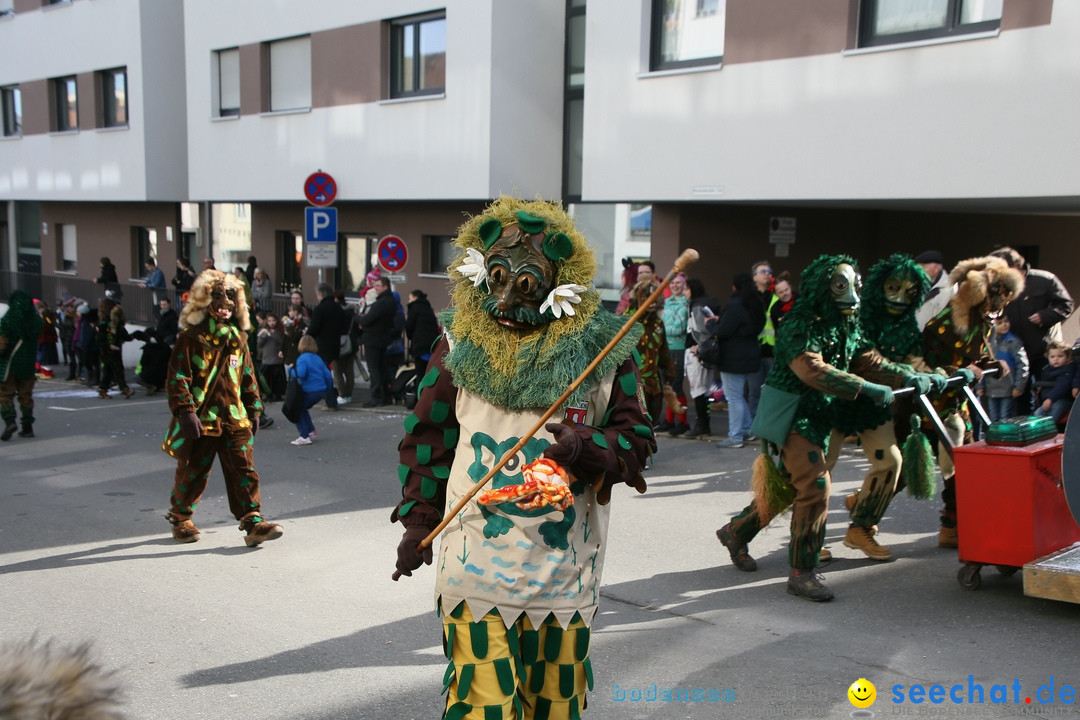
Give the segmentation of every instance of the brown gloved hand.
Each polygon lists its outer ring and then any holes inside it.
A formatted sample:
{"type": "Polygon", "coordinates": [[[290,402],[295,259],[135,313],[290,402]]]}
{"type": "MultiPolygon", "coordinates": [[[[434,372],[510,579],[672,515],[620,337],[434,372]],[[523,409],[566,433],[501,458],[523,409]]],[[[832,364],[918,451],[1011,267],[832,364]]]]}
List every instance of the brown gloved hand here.
{"type": "Polygon", "coordinates": [[[430,532],[427,528],[420,526],[408,526],[405,531],[397,549],[397,557],[396,570],[392,576],[392,580],[397,581],[402,575],[411,577],[412,571],[417,569],[423,564],[431,565],[433,558],[432,547],[429,545],[421,549],[420,544],[430,532]]]}
{"type": "Polygon", "coordinates": [[[582,449],[582,440],[576,431],[570,426],[560,423],[547,423],[544,428],[555,437],[555,442],[547,447],[544,451],[544,456],[569,469],[580,457],[582,449]]]}
{"type": "MultiPolygon", "coordinates": [[[[612,488],[618,483],[607,481],[605,477],[596,483],[595,489],[598,505],[607,505],[610,501],[612,488]]],[[[635,480],[630,480],[625,483],[636,489],[639,494],[644,494],[647,490],[647,484],[644,478],[639,475],[635,480]]]]}
{"type": "Polygon", "coordinates": [[[204,432],[200,421],[198,417],[195,413],[186,413],[178,416],[178,419],[185,438],[189,440],[195,440],[200,438],[204,432]]]}
{"type": "Polygon", "coordinates": [[[249,415],[249,421],[250,419],[252,437],[254,437],[259,429],[260,425],[260,417],[257,415],[249,415]]]}

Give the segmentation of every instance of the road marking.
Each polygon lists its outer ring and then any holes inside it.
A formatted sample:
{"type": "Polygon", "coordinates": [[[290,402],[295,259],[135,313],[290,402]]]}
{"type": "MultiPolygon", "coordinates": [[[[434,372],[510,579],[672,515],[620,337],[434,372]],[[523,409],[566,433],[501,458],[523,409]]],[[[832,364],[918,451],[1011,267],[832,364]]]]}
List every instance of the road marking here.
{"type": "Polygon", "coordinates": [[[159,400],[145,400],[143,401],[117,403],[79,408],[73,408],[58,406],[48,406],[48,409],[53,410],[72,412],[101,409],[115,407],[130,407],[145,404],[160,404],[159,400]]]}

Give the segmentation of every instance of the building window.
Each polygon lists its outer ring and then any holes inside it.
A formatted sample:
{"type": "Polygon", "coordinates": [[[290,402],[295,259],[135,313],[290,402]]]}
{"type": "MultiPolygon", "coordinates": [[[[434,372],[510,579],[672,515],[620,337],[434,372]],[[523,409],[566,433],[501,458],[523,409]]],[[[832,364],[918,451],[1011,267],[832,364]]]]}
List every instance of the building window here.
{"type": "Polygon", "coordinates": [[[394,98],[439,94],[445,92],[446,59],[446,12],[390,21],[390,94],[394,98]]]}
{"type": "Polygon", "coordinates": [[[126,68],[116,68],[99,72],[102,96],[102,127],[126,127],[128,123],[128,108],[126,86],[126,68]]]}
{"type": "Polygon", "coordinates": [[[303,109],[311,108],[311,64],[310,37],[306,36],[268,43],[269,85],[269,103],[268,107],[271,112],[303,109]]]}
{"type": "Polygon", "coordinates": [[[279,275],[276,292],[281,293],[289,293],[296,289],[302,289],[301,270],[301,264],[303,256],[303,237],[291,231],[277,231],[276,236],[276,246],[277,264],[279,275]]]}
{"type": "Polygon", "coordinates": [[[0,0],[0,18],[8,17],[14,15],[14,0],[0,0]]]}
{"type": "Polygon", "coordinates": [[[77,271],[77,249],[76,226],[72,224],[61,224],[57,226],[57,236],[60,240],[59,246],[60,256],[58,259],[58,270],[63,271],[73,272],[77,271]]]}
{"type": "Polygon", "coordinates": [[[74,76],[52,79],[55,113],[53,125],[53,130],[59,132],[77,130],[78,126],[77,82],[74,76]]]}
{"type": "Polygon", "coordinates": [[[997,30],[1000,26],[1003,0],[862,0],[860,15],[860,46],[873,46],[902,43],[997,30]]]}
{"type": "Polygon", "coordinates": [[[425,255],[426,259],[425,268],[425,274],[445,275],[448,268],[461,252],[453,243],[453,237],[449,235],[424,236],[423,243],[426,249],[425,255]]]}
{"type": "Polygon", "coordinates": [[[137,226],[132,226],[131,231],[132,253],[132,266],[136,275],[142,277],[144,273],[145,264],[148,260],[157,258],[157,233],[155,229],[137,226]]]}
{"type": "Polygon", "coordinates": [[[2,131],[4,137],[16,137],[21,135],[22,127],[21,89],[16,86],[0,88],[0,111],[2,111],[2,131]]]}
{"type": "Polygon", "coordinates": [[[214,117],[238,117],[240,113],[240,83],[239,48],[215,51],[213,55],[214,75],[214,117]]]}
{"type": "Polygon", "coordinates": [[[726,7],[726,0],[652,0],[652,29],[650,69],[654,71],[719,64],[723,57],[726,7]]]}

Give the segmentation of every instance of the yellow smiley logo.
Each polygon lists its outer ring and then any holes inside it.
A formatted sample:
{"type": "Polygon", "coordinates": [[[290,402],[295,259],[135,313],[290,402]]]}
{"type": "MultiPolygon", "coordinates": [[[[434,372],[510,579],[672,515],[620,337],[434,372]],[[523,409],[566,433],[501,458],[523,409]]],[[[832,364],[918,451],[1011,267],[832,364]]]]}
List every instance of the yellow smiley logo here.
{"type": "Polygon", "coordinates": [[[874,685],[864,678],[860,678],[851,685],[848,690],[848,696],[849,700],[854,707],[864,709],[873,705],[876,699],[876,689],[874,685]]]}

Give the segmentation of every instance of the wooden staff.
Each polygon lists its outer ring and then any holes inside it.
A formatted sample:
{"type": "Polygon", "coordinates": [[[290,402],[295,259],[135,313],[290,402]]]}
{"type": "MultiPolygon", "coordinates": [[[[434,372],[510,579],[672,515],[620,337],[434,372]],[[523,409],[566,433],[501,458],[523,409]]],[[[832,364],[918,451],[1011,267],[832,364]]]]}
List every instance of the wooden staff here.
{"type": "Polygon", "coordinates": [[[675,276],[697,260],[700,256],[695,249],[686,249],[676,261],[673,268],[658,286],[594,359],[547,410],[528,432],[509,450],[500,459],[454,506],[435,529],[420,542],[419,550],[428,547],[441,533],[451,521],[465,506],[505,465],[511,459],[522,449],[529,439],[539,431],[570,396],[595,369],[603,359],[629,331],[644,313],[657,299],[675,276]]]}

